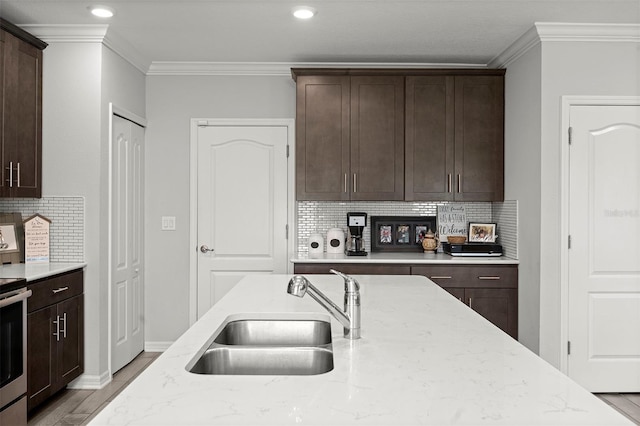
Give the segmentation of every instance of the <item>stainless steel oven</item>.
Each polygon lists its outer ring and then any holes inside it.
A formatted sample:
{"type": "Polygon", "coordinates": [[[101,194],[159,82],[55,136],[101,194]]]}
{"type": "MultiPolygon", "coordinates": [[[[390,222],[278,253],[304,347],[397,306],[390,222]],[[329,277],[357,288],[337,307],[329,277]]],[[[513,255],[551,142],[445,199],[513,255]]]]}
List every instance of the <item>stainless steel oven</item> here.
{"type": "Polygon", "coordinates": [[[27,361],[26,357],[27,341],[27,298],[31,295],[31,291],[27,289],[25,279],[0,279],[0,425],[27,425],[27,406],[26,402],[27,382],[27,361]]]}

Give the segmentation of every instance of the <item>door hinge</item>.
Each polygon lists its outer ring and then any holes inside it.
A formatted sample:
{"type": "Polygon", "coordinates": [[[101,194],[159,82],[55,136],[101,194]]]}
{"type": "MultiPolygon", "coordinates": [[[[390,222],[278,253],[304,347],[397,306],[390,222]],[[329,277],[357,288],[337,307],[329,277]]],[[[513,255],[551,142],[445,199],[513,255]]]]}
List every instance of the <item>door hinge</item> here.
{"type": "Polygon", "coordinates": [[[571,249],[571,244],[572,242],[571,235],[568,235],[568,249],[571,249]]]}
{"type": "Polygon", "coordinates": [[[568,140],[570,146],[572,143],[572,127],[569,127],[568,130],[568,140]]]}
{"type": "Polygon", "coordinates": [[[567,343],[567,352],[569,356],[571,352],[571,343],[569,340],[567,343]]]}
{"type": "Polygon", "coordinates": [[[287,143],[286,148],[286,157],[289,158],[290,154],[290,147],[287,143]]]}
{"type": "Polygon", "coordinates": [[[290,225],[286,224],[285,229],[285,239],[289,240],[289,226],[290,225]]]}

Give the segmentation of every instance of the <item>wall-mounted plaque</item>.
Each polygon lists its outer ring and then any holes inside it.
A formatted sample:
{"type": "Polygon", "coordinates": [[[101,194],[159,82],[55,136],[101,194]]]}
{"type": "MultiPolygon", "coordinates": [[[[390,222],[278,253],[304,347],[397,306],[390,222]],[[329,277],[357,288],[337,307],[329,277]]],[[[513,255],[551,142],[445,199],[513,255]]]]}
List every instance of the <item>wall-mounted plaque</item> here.
{"type": "Polygon", "coordinates": [[[49,262],[50,244],[50,235],[49,233],[51,221],[42,215],[37,214],[30,217],[24,221],[25,243],[25,263],[45,263],[49,262]]]}

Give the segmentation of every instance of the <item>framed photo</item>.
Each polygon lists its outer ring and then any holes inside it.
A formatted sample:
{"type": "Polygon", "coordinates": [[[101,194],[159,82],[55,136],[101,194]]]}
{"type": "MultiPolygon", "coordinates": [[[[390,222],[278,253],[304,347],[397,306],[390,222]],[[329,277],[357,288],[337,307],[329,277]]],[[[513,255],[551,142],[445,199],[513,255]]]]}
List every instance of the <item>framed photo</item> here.
{"type": "Polygon", "coordinates": [[[384,224],[378,226],[378,243],[383,244],[392,244],[393,242],[392,225],[384,224]]]}
{"type": "Polygon", "coordinates": [[[469,223],[468,242],[495,242],[496,238],[496,223],[469,223]]]}
{"type": "Polygon", "coordinates": [[[430,228],[432,232],[436,232],[436,220],[435,216],[372,216],[370,224],[371,228],[371,252],[423,252],[422,241],[430,228]]]}
{"type": "Polygon", "coordinates": [[[402,224],[397,226],[396,237],[396,243],[399,244],[409,244],[410,242],[410,229],[411,229],[410,225],[404,224],[402,224]]]}
{"type": "Polygon", "coordinates": [[[11,223],[2,223],[0,226],[0,254],[19,252],[17,237],[16,232],[16,228],[15,224],[11,223]]]}

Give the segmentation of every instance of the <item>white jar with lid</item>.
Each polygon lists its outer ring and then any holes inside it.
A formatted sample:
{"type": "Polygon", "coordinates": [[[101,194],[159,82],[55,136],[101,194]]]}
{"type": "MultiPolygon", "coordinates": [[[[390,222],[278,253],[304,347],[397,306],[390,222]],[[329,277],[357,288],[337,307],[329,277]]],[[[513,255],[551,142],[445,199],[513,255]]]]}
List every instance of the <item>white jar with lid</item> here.
{"type": "Polygon", "coordinates": [[[330,228],[327,233],[327,254],[344,254],[345,235],[343,230],[340,228],[330,228]]]}
{"type": "Polygon", "coordinates": [[[324,253],[324,241],[323,236],[319,233],[315,233],[310,235],[308,242],[308,251],[310,255],[315,255],[324,253]]]}

